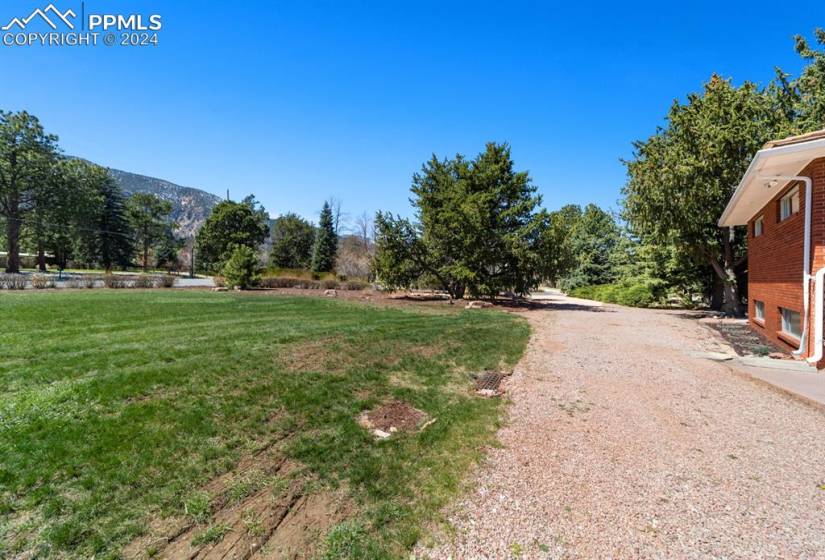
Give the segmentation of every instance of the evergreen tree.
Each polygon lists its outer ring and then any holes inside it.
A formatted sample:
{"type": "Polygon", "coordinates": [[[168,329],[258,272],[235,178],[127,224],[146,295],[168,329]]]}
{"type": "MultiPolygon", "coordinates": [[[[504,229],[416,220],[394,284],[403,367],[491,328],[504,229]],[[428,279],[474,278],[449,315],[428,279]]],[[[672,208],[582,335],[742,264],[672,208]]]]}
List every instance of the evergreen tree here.
{"type": "Polygon", "coordinates": [[[125,197],[122,190],[114,181],[105,169],[100,168],[105,174],[100,178],[98,190],[101,202],[95,222],[96,249],[95,254],[97,262],[108,272],[115,266],[124,268],[129,265],[135,249],[134,242],[134,233],[128,216],[125,197]]]}
{"type": "Polygon", "coordinates": [[[472,295],[495,295],[506,289],[522,295],[538,284],[547,266],[543,248],[547,241],[546,231],[548,215],[539,209],[540,200],[527,172],[515,172],[508,144],[489,143],[484,151],[471,162],[460,155],[443,161],[433,156],[412,179],[413,203],[418,211],[419,223],[379,213],[376,218],[376,273],[380,281],[391,287],[407,287],[413,283],[432,280],[455,298],[461,298],[468,289],[472,295]]]}
{"type": "Polygon", "coordinates": [[[52,198],[50,191],[59,183],[55,181],[55,166],[58,158],[57,137],[46,133],[37,118],[25,112],[12,113],[0,110],[0,213],[4,218],[6,229],[7,257],[6,272],[16,273],[20,271],[20,250],[21,230],[31,214],[52,198]]]}
{"type": "Polygon", "coordinates": [[[315,236],[315,229],[312,224],[292,212],[277,218],[274,222],[272,240],[273,241],[270,258],[272,264],[280,268],[309,269],[312,261],[315,236]]]}
{"type": "Polygon", "coordinates": [[[331,206],[328,202],[325,202],[320,215],[319,224],[316,234],[312,260],[312,271],[317,273],[330,272],[334,270],[338,241],[338,237],[335,231],[334,219],[331,206]]]}
{"type": "Polygon", "coordinates": [[[178,254],[183,245],[183,241],[175,237],[173,224],[167,224],[163,234],[155,250],[155,263],[157,268],[163,268],[169,271],[176,269],[178,264],[178,254]]]}
{"type": "Polygon", "coordinates": [[[172,209],[171,203],[149,193],[135,193],[127,201],[128,216],[135,233],[135,239],[141,254],[142,266],[145,273],[149,268],[149,252],[163,237],[167,224],[168,217],[172,209]]]}
{"type": "Polygon", "coordinates": [[[197,235],[197,248],[196,252],[198,265],[203,270],[214,273],[218,273],[232,254],[236,246],[242,245],[255,250],[263,243],[269,232],[269,218],[265,211],[255,205],[253,197],[247,197],[244,202],[223,201],[216,205],[197,235]]]}

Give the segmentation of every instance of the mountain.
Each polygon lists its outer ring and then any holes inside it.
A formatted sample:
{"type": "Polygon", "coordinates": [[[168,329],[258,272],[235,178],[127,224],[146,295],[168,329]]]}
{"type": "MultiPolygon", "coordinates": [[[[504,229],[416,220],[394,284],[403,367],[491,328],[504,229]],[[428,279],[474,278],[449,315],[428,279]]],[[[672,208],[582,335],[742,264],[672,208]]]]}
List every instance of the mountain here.
{"type": "Polygon", "coordinates": [[[180,186],[165,180],[115,169],[109,168],[110,174],[128,196],[137,192],[145,192],[153,194],[172,203],[173,208],[171,217],[179,226],[175,235],[180,238],[187,238],[193,236],[204,222],[214,206],[222,200],[220,197],[196,188],[180,186]]]}

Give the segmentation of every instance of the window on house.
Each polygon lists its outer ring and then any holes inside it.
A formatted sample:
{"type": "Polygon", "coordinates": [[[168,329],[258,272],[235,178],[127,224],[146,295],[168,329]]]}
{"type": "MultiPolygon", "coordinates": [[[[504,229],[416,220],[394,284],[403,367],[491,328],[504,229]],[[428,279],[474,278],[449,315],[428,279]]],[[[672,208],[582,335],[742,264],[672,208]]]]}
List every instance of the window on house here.
{"type": "Polygon", "coordinates": [[[799,212],[800,202],[799,186],[796,186],[780,199],[780,221],[786,220],[793,215],[799,212]]]}
{"type": "Polygon", "coordinates": [[[764,322],[765,316],[765,306],[764,302],[754,300],[754,317],[756,320],[764,322]]]}
{"type": "Polygon", "coordinates": [[[801,317],[799,312],[794,311],[784,308],[780,308],[781,320],[781,328],[783,333],[790,335],[798,339],[802,337],[801,328],[801,317]]]}
{"type": "Polygon", "coordinates": [[[759,216],[754,222],[753,227],[753,236],[758,237],[762,235],[764,227],[764,221],[763,216],[759,216]]]}

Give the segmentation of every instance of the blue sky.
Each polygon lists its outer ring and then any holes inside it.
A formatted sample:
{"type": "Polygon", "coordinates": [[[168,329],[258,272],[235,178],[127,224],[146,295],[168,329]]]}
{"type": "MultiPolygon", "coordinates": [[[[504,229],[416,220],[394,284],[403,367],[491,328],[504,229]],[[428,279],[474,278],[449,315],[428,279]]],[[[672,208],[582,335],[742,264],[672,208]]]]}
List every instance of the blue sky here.
{"type": "MultiPolygon", "coordinates": [[[[63,150],[108,166],[159,177],[223,195],[228,187],[235,199],[253,192],[273,215],[292,210],[314,220],[322,201],[331,195],[343,200],[344,210],[353,215],[382,209],[408,214],[410,177],[430,155],[476,154],[490,140],[510,142],[518,169],[528,169],[550,210],[569,202],[616,208],[625,174],[619,158],[631,156],[631,141],[651,135],[674,99],[699,88],[711,73],[765,83],[772,78],[774,65],[795,73],[802,65],[793,50],[792,36],[825,25],[825,3],[793,2],[793,9],[779,10],[776,3],[740,2],[649,3],[543,2],[197,2],[86,0],[86,12],[162,14],[163,24],[158,47],[0,47],[0,109],[29,111],[39,116],[48,130],[59,135],[63,150]]],[[[0,7],[1,23],[49,2],[5,0],[0,7]]],[[[57,8],[79,10],[80,2],[55,0],[57,8]]]]}

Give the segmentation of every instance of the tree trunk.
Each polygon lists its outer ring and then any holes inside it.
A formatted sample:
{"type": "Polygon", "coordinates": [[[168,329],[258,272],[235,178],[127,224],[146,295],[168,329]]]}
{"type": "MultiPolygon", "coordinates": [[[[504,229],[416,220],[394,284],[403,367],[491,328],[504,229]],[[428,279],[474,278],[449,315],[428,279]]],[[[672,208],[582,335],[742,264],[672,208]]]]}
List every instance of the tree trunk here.
{"type": "Polygon", "coordinates": [[[11,212],[6,221],[7,247],[7,254],[6,273],[20,273],[20,267],[19,245],[20,225],[16,205],[11,208],[11,212]]]}
{"type": "Polygon", "coordinates": [[[148,243],[144,243],[143,254],[143,271],[144,273],[148,272],[148,259],[149,245],[148,243]]]}
{"type": "Polygon", "coordinates": [[[465,289],[466,289],[464,285],[459,283],[453,283],[450,290],[451,298],[459,300],[464,297],[465,289]]]}
{"type": "Polygon", "coordinates": [[[37,246],[38,258],[38,268],[40,272],[47,272],[45,257],[45,251],[42,240],[38,240],[37,246]]]}
{"type": "Polygon", "coordinates": [[[722,283],[724,299],[721,309],[726,315],[734,317],[743,317],[744,313],[739,298],[739,292],[731,241],[732,230],[729,228],[723,228],[722,234],[723,250],[723,263],[721,264],[712,255],[709,259],[711,265],[718,276],[722,283]]]}
{"type": "Polygon", "coordinates": [[[714,272],[712,279],[710,305],[711,309],[717,311],[721,310],[724,299],[724,286],[720,277],[714,272]]]}

